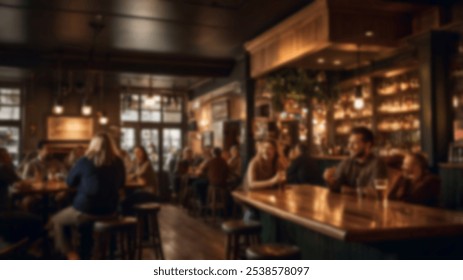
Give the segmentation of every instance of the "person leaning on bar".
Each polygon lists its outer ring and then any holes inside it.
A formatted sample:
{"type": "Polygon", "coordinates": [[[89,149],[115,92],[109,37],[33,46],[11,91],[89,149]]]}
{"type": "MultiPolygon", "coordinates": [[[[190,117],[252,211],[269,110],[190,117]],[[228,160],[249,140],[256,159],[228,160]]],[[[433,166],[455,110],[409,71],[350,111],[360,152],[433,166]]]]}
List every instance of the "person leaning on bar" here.
{"type": "Polygon", "coordinates": [[[341,162],[337,167],[325,170],[323,176],[331,191],[338,192],[353,192],[357,188],[367,191],[366,187],[373,187],[374,179],[379,178],[388,178],[387,167],[383,160],[382,160],[373,153],[374,136],[371,130],[365,127],[356,127],[351,131],[348,143],[349,157],[341,162]]]}
{"type": "Polygon", "coordinates": [[[402,173],[400,176],[396,177],[392,185],[391,191],[389,193],[389,198],[393,200],[399,200],[411,203],[424,205],[432,207],[438,206],[438,201],[440,190],[440,178],[429,171],[428,162],[424,155],[417,153],[410,153],[405,156],[402,166],[402,173]]]}
{"type": "MultiPolygon", "coordinates": [[[[281,163],[277,154],[277,145],[275,141],[270,139],[266,139],[259,143],[256,155],[253,158],[249,163],[243,184],[243,189],[248,190],[256,190],[275,187],[284,182],[286,178],[285,179],[284,165],[281,163]]],[[[253,220],[257,219],[258,212],[252,209],[247,207],[244,214],[244,220],[253,220]]]]}

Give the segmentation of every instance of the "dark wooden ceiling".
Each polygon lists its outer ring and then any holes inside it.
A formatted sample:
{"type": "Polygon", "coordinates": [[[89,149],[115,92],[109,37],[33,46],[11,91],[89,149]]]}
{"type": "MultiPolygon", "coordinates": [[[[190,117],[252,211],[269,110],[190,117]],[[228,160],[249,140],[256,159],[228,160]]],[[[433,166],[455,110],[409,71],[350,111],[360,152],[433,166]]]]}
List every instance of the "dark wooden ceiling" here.
{"type": "Polygon", "coordinates": [[[242,51],[242,44],[313,1],[311,0],[128,0],[0,0],[0,66],[19,67],[45,67],[63,62],[77,68],[90,67],[97,70],[110,70],[118,72],[125,72],[209,76],[224,76],[231,68],[234,57],[242,51]],[[99,33],[89,26],[92,21],[105,26],[99,33]],[[101,21],[96,15],[102,15],[101,21]]]}

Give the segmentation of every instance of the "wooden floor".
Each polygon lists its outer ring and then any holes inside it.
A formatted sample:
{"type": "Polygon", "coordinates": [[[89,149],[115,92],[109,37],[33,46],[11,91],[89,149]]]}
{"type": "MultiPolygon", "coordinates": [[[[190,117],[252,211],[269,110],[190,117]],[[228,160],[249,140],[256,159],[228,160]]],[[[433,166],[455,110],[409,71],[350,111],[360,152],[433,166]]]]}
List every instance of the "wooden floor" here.
{"type": "MultiPolygon", "coordinates": [[[[190,216],[186,210],[174,205],[168,204],[163,204],[159,216],[159,220],[161,231],[161,235],[165,258],[168,260],[215,260],[224,258],[225,235],[221,231],[219,222],[214,225],[199,218],[190,216]]],[[[146,249],[143,253],[143,259],[155,259],[151,250],[146,249]]]]}

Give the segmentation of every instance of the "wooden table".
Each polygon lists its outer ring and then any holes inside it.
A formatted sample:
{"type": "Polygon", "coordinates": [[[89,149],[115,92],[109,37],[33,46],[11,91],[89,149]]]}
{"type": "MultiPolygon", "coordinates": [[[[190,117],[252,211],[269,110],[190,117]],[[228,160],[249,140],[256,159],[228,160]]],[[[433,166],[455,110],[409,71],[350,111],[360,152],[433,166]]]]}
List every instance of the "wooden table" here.
{"type": "MultiPolygon", "coordinates": [[[[62,181],[46,181],[44,182],[33,182],[28,184],[23,187],[19,188],[12,188],[12,194],[16,196],[26,196],[31,195],[36,196],[40,196],[40,202],[42,205],[42,212],[41,214],[43,223],[45,224],[48,222],[50,214],[50,196],[56,194],[64,192],[71,192],[76,190],[67,186],[66,182],[62,181]]],[[[50,256],[50,241],[47,235],[46,231],[43,231],[43,237],[42,248],[44,257],[47,258],[50,256]]]]}
{"type": "Polygon", "coordinates": [[[46,181],[42,182],[32,182],[20,188],[12,188],[12,195],[17,196],[27,196],[32,195],[41,197],[41,202],[43,211],[42,214],[42,218],[45,223],[48,221],[49,215],[49,209],[50,195],[65,192],[69,192],[75,189],[68,188],[67,184],[63,181],[46,181]]]}
{"type": "MultiPolygon", "coordinates": [[[[385,258],[415,258],[418,252],[425,257],[431,257],[435,256],[436,251],[443,248],[445,241],[457,242],[452,245],[457,252],[455,245],[460,248],[463,234],[463,213],[425,207],[394,201],[389,201],[386,206],[377,200],[333,193],[325,188],[307,185],[303,186],[287,186],[284,190],[240,191],[233,192],[233,197],[238,201],[258,209],[261,213],[261,218],[264,224],[264,239],[274,242],[285,241],[305,246],[309,244],[313,248],[302,248],[308,250],[333,250],[338,252],[325,253],[321,252],[306,252],[305,258],[385,258]],[[319,244],[326,245],[319,248],[312,242],[305,242],[303,238],[315,238],[319,244]],[[429,241],[434,246],[424,245],[429,241]]],[[[447,257],[448,253],[453,257],[454,252],[440,252],[447,257]]],[[[463,250],[456,255],[463,255],[463,250]]]]}
{"type": "Polygon", "coordinates": [[[12,191],[13,194],[27,195],[34,194],[38,195],[42,194],[46,194],[57,193],[70,190],[67,185],[64,181],[47,181],[43,182],[33,182],[24,187],[20,188],[14,188],[12,191]]]}

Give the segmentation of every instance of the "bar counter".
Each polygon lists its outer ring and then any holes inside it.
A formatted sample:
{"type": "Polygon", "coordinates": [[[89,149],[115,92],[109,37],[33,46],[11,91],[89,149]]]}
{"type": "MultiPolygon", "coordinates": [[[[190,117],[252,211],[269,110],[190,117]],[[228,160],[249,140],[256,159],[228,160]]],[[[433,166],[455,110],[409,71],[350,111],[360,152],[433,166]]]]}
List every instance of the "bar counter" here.
{"type": "Polygon", "coordinates": [[[282,242],[291,243],[301,246],[304,258],[328,259],[403,258],[460,258],[462,252],[461,248],[463,232],[463,213],[419,206],[395,201],[388,201],[387,205],[373,199],[359,198],[355,196],[331,193],[328,189],[316,186],[286,186],[284,190],[238,191],[233,192],[234,199],[255,208],[260,211],[260,217],[264,227],[263,240],[267,242],[282,242]],[[323,245],[319,249],[324,251],[317,251],[317,247],[323,245]]]}

